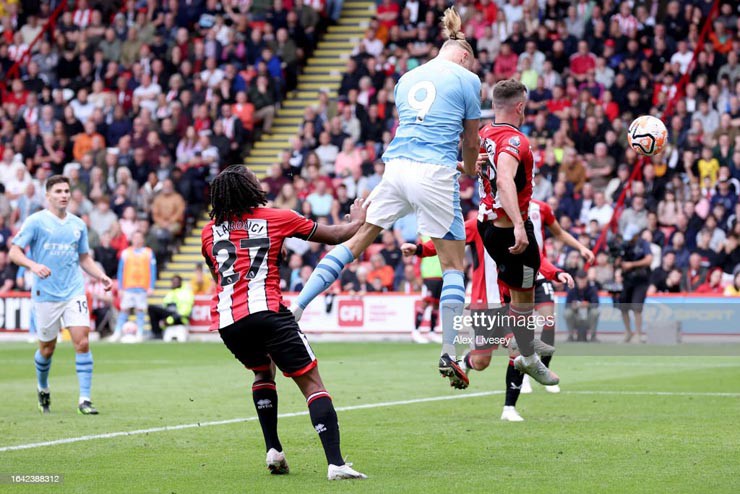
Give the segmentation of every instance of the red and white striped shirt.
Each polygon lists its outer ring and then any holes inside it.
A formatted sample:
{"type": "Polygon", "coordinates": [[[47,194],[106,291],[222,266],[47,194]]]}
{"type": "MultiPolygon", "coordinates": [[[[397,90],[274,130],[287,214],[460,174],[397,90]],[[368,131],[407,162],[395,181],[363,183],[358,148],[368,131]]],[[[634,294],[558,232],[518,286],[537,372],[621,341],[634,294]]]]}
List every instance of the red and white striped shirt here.
{"type": "Polygon", "coordinates": [[[284,240],[290,236],[309,240],[317,228],[317,223],[289,210],[259,207],[237,219],[220,224],[210,221],[202,230],[202,253],[208,265],[217,278],[217,289],[211,303],[211,331],[226,327],[251,314],[263,311],[279,312],[282,301],[279,267],[284,240]]]}
{"type": "MultiPolygon", "coordinates": [[[[476,218],[465,221],[466,243],[471,249],[473,269],[471,299],[470,309],[485,309],[495,305],[505,304],[504,296],[509,292],[503,283],[499,283],[497,265],[487,252],[479,233],[476,218]]],[[[543,254],[541,249],[541,259],[540,274],[549,280],[554,280],[561,271],[550,262],[543,254]]],[[[433,242],[431,240],[422,244],[422,250],[421,257],[425,257],[437,255],[433,242]]]]}

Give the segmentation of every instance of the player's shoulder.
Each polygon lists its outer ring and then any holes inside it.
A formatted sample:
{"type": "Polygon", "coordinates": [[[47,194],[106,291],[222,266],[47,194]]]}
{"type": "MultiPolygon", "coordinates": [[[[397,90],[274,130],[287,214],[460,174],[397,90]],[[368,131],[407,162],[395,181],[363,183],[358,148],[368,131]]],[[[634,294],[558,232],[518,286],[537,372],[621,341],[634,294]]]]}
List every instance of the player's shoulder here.
{"type": "Polygon", "coordinates": [[[27,225],[39,224],[50,219],[48,210],[42,209],[28,216],[24,222],[24,226],[27,225]]]}
{"type": "Polygon", "coordinates": [[[541,216],[544,221],[546,225],[552,224],[555,219],[554,213],[550,205],[545,202],[537,200],[533,198],[530,201],[530,211],[539,211],[541,216]]]}
{"type": "Polygon", "coordinates": [[[545,202],[532,198],[530,202],[532,208],[536,208],[544,212],[551,211],[552,211],[550,206],[545,202]]]}
{"type": "Polygon", "coordinates": [[[82,227],[87,228],[87,227],[85,223],[83,219],[78,216],[74,214],[67,212],[68,218],[68,222],[72,225],[76,227],[82,227]]]}
{"type": "Polygon", "coordinates": [[[458,64],[451,62],[443,62],[450,68],[450,72],[456,76],[460,81],[468,84],[480,86],[481,83],[478,75],[463,67],[458,64]]]}
{"type": "Polygon", "coordinates": [[[285,221],[292,221],[298,219],[306,219],[303,215],[291,209],[275,208],[263,207],[256,210],[263,216],[268,219],[278,220],[285,221]]]}

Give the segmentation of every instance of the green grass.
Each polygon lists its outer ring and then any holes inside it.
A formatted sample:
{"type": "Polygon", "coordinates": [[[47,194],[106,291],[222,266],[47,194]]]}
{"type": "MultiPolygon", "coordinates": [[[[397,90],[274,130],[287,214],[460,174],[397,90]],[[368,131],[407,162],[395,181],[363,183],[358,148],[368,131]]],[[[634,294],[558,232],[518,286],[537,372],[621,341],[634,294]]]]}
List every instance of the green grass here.
{"type": "MultiPolygon", "coordinates": [[[[521,397],[518,408],[525,423],[501,423],[502,393],[461,399],[339,411],[344,452],[359,470],[371,476],[366,482],[326,482],[326,466],[320,444],[307,415],[280,419],[281,438],[291,466],[290,476],[270,477],[264,466],[264,450],[259,424],[255,421],[103,439],[0,453],[0,474],[64,474],[63,484],[39,486],[0,485],[0,492],[180,493],[445,492],[475,493],[482,492],[615,492],[739,492],[740,486],[740,347],[724,346],[722,356],[679,355],[686,349],[663,350],[660,356],[623,356],[623,346],[599,345],[600,356],[578,356],[578,345],[563,345],[552,364],[562,378],[563,393],[553,396],[540,389],[521,397]],[[736,393],[720,397],[712,392],[736,393]],[[648,394],[657,391],[683,394],[648,394]]],[[[76,414],[77,385],[71,346],[59,346],[51,369],[52,416],[41,416],[36,411],[33,345],[11,344],[0,346],[0,447],[123,431],[255,416],[250,394],[251,377],[220,344],[95,345],[94,402],[102,414],[93,418],[76,414]]],[[[437,347],[402,344],[315,344],[323,377],[337,407],[504,390],[504,354],[496,354],[490,370],[473,374],[469,392],[452,391],[436,374],[437,347]]],[[[305,411],[305,404],[296,387],[282,376],[278,380],[281,413],[305,411]]]]}

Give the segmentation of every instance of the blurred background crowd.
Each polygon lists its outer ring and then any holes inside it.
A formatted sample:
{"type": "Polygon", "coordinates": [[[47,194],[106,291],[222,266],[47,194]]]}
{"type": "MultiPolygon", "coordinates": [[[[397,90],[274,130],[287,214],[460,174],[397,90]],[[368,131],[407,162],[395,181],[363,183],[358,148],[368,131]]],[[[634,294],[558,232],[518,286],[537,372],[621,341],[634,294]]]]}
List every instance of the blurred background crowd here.
{"type": "MultiPolygon", "coordinates": [[[[0,291],[25,288],[5,259],[8,242],[26,217],[44,206],[44,184],[49,175],[63,173],[72,180],[73,200],[69,209],[89,223],[91,247],[109,275],[116,276],[117,257],[138,230],[163,264],[206,207],[208,182],[226,165],[242,161],[257,138],[271,132],[272,121],[325,30],[339,19],[342,0],[262,0],[36,1],[0,1],[0,67],[4,84],[0,114],[0,291]]],[[[589,247],[599,247],[596,264],[585,267],[577,252],[547,238],[547,256],[572,274],[585,268],[592,283],[601,288],[620,281],[608,245],[635,232],[648,242],[653,256],[650,291],[740,294],[740,207],[737,200],[740,188],[740,21],[735,3],[714,1],[456,0],[455,4],[477,57],[474,69],[483,82],[481,93],[485,117],[491,117],[491,87],[499,80],[515,76],[531,89],[524,132],[529,135],[537,162],[534,196],[550,205],[561,225],[589,247]],[[658,116],[665,121],[670,137],[666,152],[652,158],[641,157],[626,146],[628,122],[642,113],[658,116]]],[[[341,222],[354,198],[367,196],[380,181],[385,167],[380,159],[398,124],[393,89],[398,77],[435,56],[442,43],[438,19],[451,3],[445,0],[382,0],[346,66],[336,98],[327,86],[314,105],[305,108],[303,123],[262,181],[272,206],[292,209],[323,222],[341,222]]],[[[400,243],[417,241],[415,218],[403,218],[342,275],[341,289],[357,292],[419,290],[419,260],[401,257],[400,243]]],[[[322,244],[292,242],[282,272],[285,290],[299,290],[326,249],[322,244]]],[[[480,198],[474,178],[460,177],[463,212],[474,216],[480,198]]]]}

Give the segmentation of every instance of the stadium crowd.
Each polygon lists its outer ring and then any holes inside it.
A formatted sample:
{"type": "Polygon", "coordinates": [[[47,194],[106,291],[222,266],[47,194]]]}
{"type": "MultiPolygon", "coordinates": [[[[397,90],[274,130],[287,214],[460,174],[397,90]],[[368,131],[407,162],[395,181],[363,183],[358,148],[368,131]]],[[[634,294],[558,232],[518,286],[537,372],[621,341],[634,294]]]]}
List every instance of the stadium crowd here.
{"type": "Polygon", "coordinates": [[[241,161],[259,135],[270,132],[277,105],[295,87],[297,75],[329,22],[321,5],[288,2],[146,1],[8,1],[0,2],[0,79],[2,83],[0,122],[0,290],[28,289],[28,281],[4,260],[11,240],[27,217],[45,206],[45,180],[58,173],[71,179],[72,198],[68,210],[84,219],[89,228],[91,249],[110,277],[116,278],[119,257],[137,232],[142,232],[161,266],[206,207],[208,183],[225,165],[241,161]]]}
{"type": "MultiPolygon", "coordinates": [[[[225,165],[241,161],[259,135],[271,132],[272,120],[284,96],[295,89],[297,77],[325,27],[338,19],[342,1],[175,1],[71,2],[50,31],[43,30],[58,1],[18,2],[1,3],[0,67],[5,82],[0,113],[0,250],[4,250],[25,217],[44,206],[44,181],[52,174],[65,173],[74,184],[71,210],[89,224],[91,245],[109,275],[116,276],[116,258],[139,230],[162,263],[205,206],[208,181],[225,165]]],[[[715,3],[710,0],[629,2],[574,0],[456,0],[468,38],[477,55],[474,70],[483,81],[481,97],[489,118],[493,83],[515,76],[530,88],[526,126],[537,160],[534,197],[550,204],[562,226],[591,248],[609,223],[633,169],[641,167],[625,194],[625,208],[609,240],[612,245],[636,226],[653,254],[650,291],[740,295],[740,62],[740,19],[730,3],[721,2],[703,45],[700,32],[715,3]],[[627,124],[642,113],[662,117],[670,137],[664,154],[643,158],[626,146],[627,124]]],[[[380,157],[398,125],[393,89],[398,77],[436,55],[441,42],[438,20],[449,3],[445,0],[383,0],[348,62],[336,97],[323,90],[315,105],[306,107],[302,125],[262,182],[273,206],[292,209],[325,223],[341,222],[355,197],[368,195],[379,182],[385,169],[380,157]]],[[[389,290],[414,291],[420,287],[417,260],[402,258],[399,244],[418,241],[412,215],[402,220],[343,274],[340,288],[358,293],[389,290]]],[[[285,289],[299,290],[326,249],[321,245],[295,241],[281,272],[285,289]]],[[[621,280],[605,244],[587,273],[591,282],[601,289],[621,280]]],[[[577,253],[550,239],[546,240],[549,259],[573,274],[585,268],[577,253]]],[[[479,202],[475,179],[460,177],[460,193],[464,214],[474,216],[479,202]]],[[[24,288],[16,283],[3,268],[2,289],[24,288]]]]}

